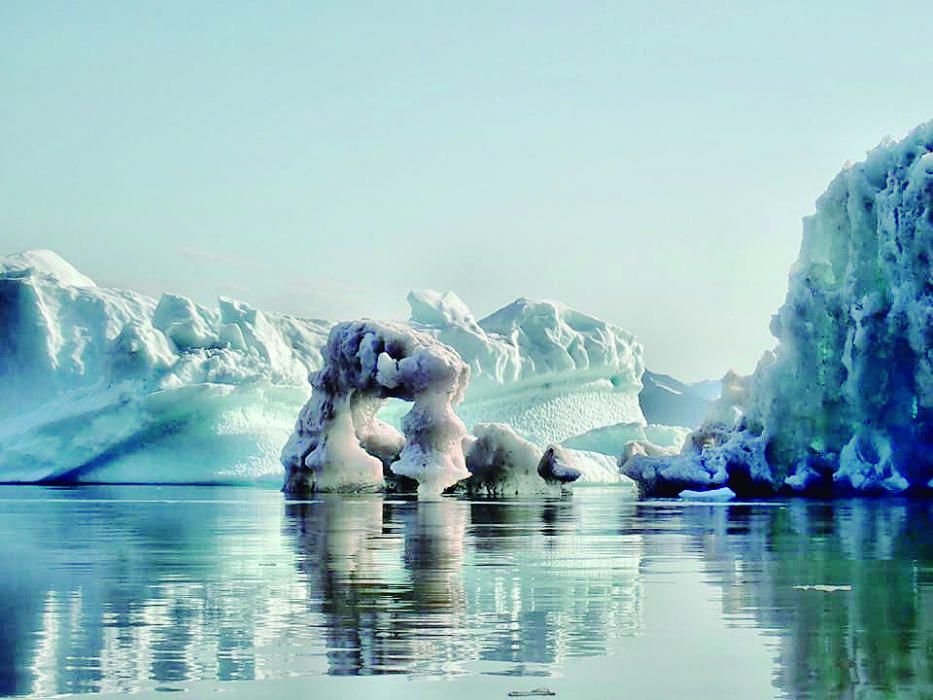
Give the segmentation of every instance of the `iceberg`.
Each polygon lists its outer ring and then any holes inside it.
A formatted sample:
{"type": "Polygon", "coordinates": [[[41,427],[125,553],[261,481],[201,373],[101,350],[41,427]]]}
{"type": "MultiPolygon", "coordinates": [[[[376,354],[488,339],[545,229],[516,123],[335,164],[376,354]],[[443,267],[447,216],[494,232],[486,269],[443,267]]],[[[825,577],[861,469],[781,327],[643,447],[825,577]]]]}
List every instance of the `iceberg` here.
{"type": "Polygon", "coordinates": [[[511,495],[549,492],[551,485],[538,473],[538,467],[543,458],[540,448],[516,434],[510,426],[503,424],[477,424],[473,429],[466,456],[466,464],[471,477],[463,484],[469,493],[489,495],[511,495]]]}
{"type": "Polygon", "coordinates": [[[468,426],[477,423],[506,423],[539,446],[559,442],[592,429],[624,422],[645,422],[638,400],[644,368],[642,347],[630,332],[555,302],[521,298],[478,321],[456,294],[417,289],[408,295],[412,326],[453,347],[470,367],[472,379],[459,412],[468,426]]]}
{"type": "Polygon", "coordinates": [[[136,292],[99,287],[51,251],[30,251],[0,259],[0,456],[0,480],[7,482],[75,482],[200,483],[253,481],[264,478],[279,480],[278,454],[308,393],[307,374],[320,366],[320,352],[331,323],[260,312],[242,302],[222,298],[217,308],[206,308],[181,297],[166,294],[158,301],[136,292]]]}
{"type": "Polygon", "coordinates": [[[740,497],[772,495],[779,492],[817,495],[896,494],[930,489],[933,482],[933,158],[933,120],[916,128],[903,141],[882,143],[860,163],[845,167],[817,202],[815,214],[805,219],[800,256],[791,269],[786,300],[771,320],[771,330],[778,342],[774,351],[766,353],[750,377],[725,376],[721,398],[711,404],[703,426],[688,438],[682,453],[676,456],[623,455],[620,463],[625,473],[638,481],[644,493],[666,496],[687,488],[709,489],[728,486],[740,497]]]}
{"type": "Polygon", "coordinates": [[[689,501],[710,502],[728,502],[735,498],[735,493],[730,489],[726,487],[724,488],[702,491],[683,490],[679,495],[680,499],[689,501]]]}
{"type": "Polygon", "coordinates": [[[468,492],[494,496],[508,495],[549,494],[559,494],[563,487],[578,480],[583,473],[573,465],[573,457],[557,446],[549,446],[543,454],[537,446],[517,435],[510,426],[503,424],[479,424],[473,427],[473,436],[466,455],[466,465],[470,473],[469,479],[464,482],[464,487],[468,492]]]}
{"type": "MultiPolygon", "coordinates": [[[[29,251],[0,259],[0,482],[223,483],[282,482],[280,455],[311,392],[309,376],[323,368],[322,350],[335,323],[260,311],[244,302],[223,297],[211,308],[172,293],[157,299],[131,291],[101,287],[51,251],[29,251]]],[[[628,332],[555,303],[520,299],[479,322],[454,294],[423,291],[410,294],[411,320],[397,327],[451,347],[471,369],[472,380],[455,412],[468,428],[479,423],[505,423],[537,447],[539,460],[547,447],[584,432],[618,424],[644,424],[638,401],[643,366],[641,345],[628,332]]],[[[366,452],[381,461],[389,487],[403,478],[385,469],[403,449],[401,413],[394,406],[368,418],[369,433],[357,436],[366,452]]],[[[580,482],[616,483],[629,481],[619,474],[613,451],[588,445],[562,451],[581,473],[580,482]]]]}

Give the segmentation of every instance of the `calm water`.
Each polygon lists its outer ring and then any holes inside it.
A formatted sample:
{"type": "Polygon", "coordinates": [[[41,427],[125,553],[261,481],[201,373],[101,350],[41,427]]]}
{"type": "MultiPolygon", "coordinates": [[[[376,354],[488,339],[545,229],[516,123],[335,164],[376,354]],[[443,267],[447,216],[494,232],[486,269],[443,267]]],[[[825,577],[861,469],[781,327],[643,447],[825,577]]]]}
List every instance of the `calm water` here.
{"type": "Polygon", "coordinates": [[[337,676],[397,675],[368,688],[406,688],[408,698],[426,689],[449,698],[458,687],[488,688],[487,697],[505,697],[505,690],[547,686],[563,697],[843,697],[933,697],[933,503],[900,501],[792,502],[724,506],[634,501],[619,489],[583,489],[562,500],[496,502],[457,500],[429,503],[373,496],[286,503],[279,492],[247,488],[103,487],[64,489],[1,487],[0,500],[0,695],[265,689],[340,688],[365,687],[337,676]],[[845,587],[831,592],[794,588],[817,583],[845,587]]]}

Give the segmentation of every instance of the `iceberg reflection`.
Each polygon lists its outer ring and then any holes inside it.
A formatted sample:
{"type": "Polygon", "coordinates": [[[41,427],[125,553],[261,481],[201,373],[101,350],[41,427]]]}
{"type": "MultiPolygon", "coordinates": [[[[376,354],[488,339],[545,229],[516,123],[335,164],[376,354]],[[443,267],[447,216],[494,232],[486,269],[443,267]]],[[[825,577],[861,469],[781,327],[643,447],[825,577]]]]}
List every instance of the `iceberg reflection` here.
{"type": "Polygon", "coordinates": [[[609,677],[644,678],[644,659],[658,659],[672,675],[688,673],[697,687],[729,688],[721,666],[681,669],[669,635],[682,636],[681,651],[716,640],[716,657],[730,658],[752,639],[735,627],[763,629],[761,665],[728,671],[760,679],[781,697],[923,696],[933,685],[933,503],[900,501],[804,502],[716,505],[634,501],[618,489],[579,489],[569,498],[545,500],[443,500],[431,503],[372,495],[284,503],[280,493],[255,489],[103,487],[57,490],[0,487],[0,695],[125,692],[163,687],[178,689],[191,681],[264,680],[295,676],[403,674],[416,678],[465,675],[556,676],[582,683],[598,667],[609,677]],[[696,604],[711,612],[681,623],[670,618],[696,604]],[[664,607],[685,600],[675,614],[664,607]]]}
{"type": "Polygon", "coordinates": [[[632,502],[621,503],[616,492],[593,512],[571,500],[502,503],[454,500],[420,503],[375,495],[283,503],[281,494],[251,489],[106,487],[70,489],[28,489],[0,488],[0,557],[11,564],[0,569],[0,695],[127,692],[200,680],[258,680],[296,675],[401,673],[419,676],[482,674],[545,675],[555,673],[566,658],[605,655],[610,639],[640,629],[642,536],[620,533],[622,518],[631,517],[632,502]]]}
{"type": "Polygon", "coordinates": [[[778,654],[775,665],[775,684],[792,697],[925,697],[933,692],[933,543],[928,535],[933,531],[933,504],[927,501],[853,499],[841,502],[790,501],[783,507],[732,506],[727,508],[692,508],[685,511],[689,523],[701,534],[692,538],[691,547],[702,552],[710,582],[722,589],[724,614],[735,620],[750,620],[779,639],[778,654]]]}

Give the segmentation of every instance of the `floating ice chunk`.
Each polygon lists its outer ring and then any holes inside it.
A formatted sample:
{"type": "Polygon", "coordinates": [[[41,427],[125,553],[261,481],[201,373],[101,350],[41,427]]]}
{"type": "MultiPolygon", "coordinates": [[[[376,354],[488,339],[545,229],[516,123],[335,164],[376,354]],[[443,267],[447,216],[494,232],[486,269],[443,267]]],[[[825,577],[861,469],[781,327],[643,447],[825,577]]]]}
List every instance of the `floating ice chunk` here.
{"type": "Polygon", "coordinates": [[[807,585],[795,585],[792,589],[803,591],[812,591],[832,593],[833,592],[851,592],[854,588],[850,585],[811,584],[807,585]]]}
{"type": "Polygon", "coordinates": [[[721,502],[729,501],[735,498],[736,494],[732,490],[727,487],[703,491],[687,490],[681,491],[678,495],[679,498],[686,500],[698,501],[721,502]]]}
{"type": "Polygon", "coordinates": [[[711,490],[724,486],[729,475],[717,465],[706,464],[698,455],[680,455],[661,457],[637,454],[624,461],[620,460],[620,469],[623,474],[636,482],[641,495],[648,497],[675,497],[685,490],[711,490]]]}
{"type": "Polygon", "coordinates": [[[570,453],[558,446],[552,445],[546,450],[539,463],[537,469],[538,475],[548,483],[569,484],[579,479],[582,475],[581,471],[574,465],[575,461],[570,453]]]}
{"type": "Polygon", "coordinates": [[[541,687],[526,691],[510,691],[507,696],[514,697],[548,696],[555,696],[556,693],[545,687],[541,687]]]}
{"type": "Polygon", "coordinates": [[[462,446],[465,428],[452,407],[461,401],[469,378],[469,369],[454,351],[432,337],[398,324],[362,321],[337,324],[331,331],[323,351],[324,367],[312,376],[312,395],[300,415],[293,434],[283,450],[282,461],[287,470],[285,490],[293,493],[371,489],[383,487],[383,464],[399,446],[398,460],[390,463],[392,473],[418,481],[419,496],[434,496],[468,476],[462,446]],[[390,397],[414,402],[411,411],[401,420],[404,439],[392,427],[376,418],[379,406],[390,397]]]}
{"type": "Polygon", "coordinates": [[[466,455],[466,464],[471,476],[464,485],[470,492],[491,495],[511,495],[545,493],[560,489],[561,480],[545,479],[539,472],[539,466],[542,462],[542,452],[540,448],[519,436],[510,426],[503,424],[478,424],[471,430],[475,437],[466,455]]]}

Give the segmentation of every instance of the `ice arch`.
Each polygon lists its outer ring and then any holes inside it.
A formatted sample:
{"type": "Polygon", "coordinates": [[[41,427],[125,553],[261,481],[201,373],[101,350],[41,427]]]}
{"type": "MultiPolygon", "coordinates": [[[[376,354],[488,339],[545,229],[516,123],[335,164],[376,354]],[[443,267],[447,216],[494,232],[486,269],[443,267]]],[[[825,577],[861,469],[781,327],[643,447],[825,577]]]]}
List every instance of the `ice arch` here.
{"type": "Polygon", "coordinates": [[[384,486],[384,466],[393,474],[417,480],[419,496],[434,496],[471,474],[466,469],[462,441],[467,429],[452,409],[462,401],[471,371],[454,350],[432,337],[400,324],[371,321],[355,321],[338,324],[332,330],[322,351],[324,366],[311,376],[312,396],[300,413],[295,430],[282,452],[282,461],[287,470],[284,490],[291,493],[367,490],[384,486]],[[410,412],[402,419],[402,433],[375,417],[380,407],[391,397],[413,402],[410,412]]]}

